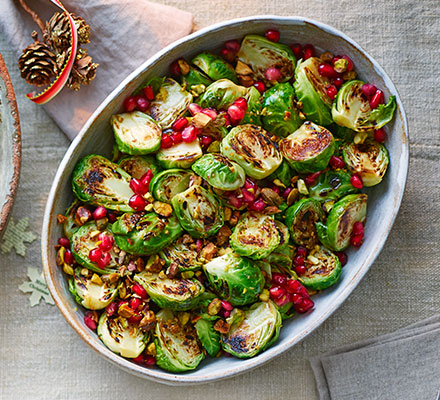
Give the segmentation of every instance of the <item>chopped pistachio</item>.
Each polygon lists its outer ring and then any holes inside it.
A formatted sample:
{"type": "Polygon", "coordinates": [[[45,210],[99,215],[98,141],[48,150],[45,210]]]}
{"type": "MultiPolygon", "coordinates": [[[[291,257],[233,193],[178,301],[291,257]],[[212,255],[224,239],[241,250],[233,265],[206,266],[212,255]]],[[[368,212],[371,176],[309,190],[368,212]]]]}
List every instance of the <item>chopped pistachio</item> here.
{"type": "Polygon", "coordinates": [[[308,188],[307,187],[303,179],[299,179],[297,183],[297,185],[299,193],[306,195],[309,194],[308,188]]]}

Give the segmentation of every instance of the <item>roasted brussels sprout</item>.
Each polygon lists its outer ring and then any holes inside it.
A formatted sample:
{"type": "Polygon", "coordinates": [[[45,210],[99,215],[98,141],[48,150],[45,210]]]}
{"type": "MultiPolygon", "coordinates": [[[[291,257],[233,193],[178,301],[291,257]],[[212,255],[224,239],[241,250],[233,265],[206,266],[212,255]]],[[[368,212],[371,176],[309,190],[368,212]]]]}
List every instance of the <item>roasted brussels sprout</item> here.
{"type": "Polygon", "coordinates": [[[154,156],[149,156],[145,155],[143,156],[137,155],[132,156],[125,156],[119,160],[118,165],[127,173],[134,178],[139,179],[150,169],[154,176],[161,171],[154,156]]]}
{"type": "Polygon", "coordinates": [[[201,269],[203,262],[196,250],[192,248],[190,244],[182,243],[184,242],[178,238],[177,242],[166,248],[161,251],[160,254],[161,257],[165,262],[167,266],[174,264],[178,266],[179,272],[192,271],[201,269]]]}
{"type": "Polygon", "coordinates": [[[215,329],[214,331],[213,322],[206,319],[202,317],[196,322],[195,327],[197,334],[202,345],[206,351],[211,357],[215,357],[221,349],[221,335],[215,329]]]}
{"type": "Polygon", "coordinates": [[[143,286],[152,300],[160,307],[178,311],[184,311],[192,309],[198,306],[201,299],[201,296],[204,292],[204,287],[198,280],[184,279],[180,279],[176,278],[170,279],[166,277],[162,278],[157,274],[144,271],[135,275],[134,280],[143,286]]]}
{"type": "Polygon", "coordinates": [[[392,119],[396,106],[395,97],[391,96],[387,104],[381,104],[375,109],[371,109],[369,99],[362,91],[363,82],[359,80],[352,80],[345,83],[340,89],[333,105],[332,110],[332,115],[333,119],[337,124],[348,128],[358,132],[365,132],[381,128],[392,119]]]}
{"type": "Polygon", "coordinates": [[[203,155],[202,149],[200,145],[198,140],[188,143],[183,142],[169,148],[162,148],[156,153],[156,157],[159,163],[164,169],[179,168],[190,168],[193,163],[199,158],[203,155]]]}
{"type": "Polygon", "coordinates": [[[264,278],[258,266],[250,261],[232,252],[230,252],[222,256],[214,258],[203,266],[204,270],[213,289],[217,294],[235,306],[239,306],[249,304],[256,301],[264,286],[264,278]]]}
{"type": "Polygon", "coordinates": [[[294,172],[290,167],[287,161],[283,160],[283,161],[279,167],[270,175],[267,178],[268,181],[273,181],[278,180],[283,184],[286,186],[290,186],[292,177],[294,176],[294,172]]]}
{"type": "Polygon", "coordinates": [[[309,121],[307,121],[298,129],[279,143],[281,153],[293,168],[300,173],[307,173],[321,171],[327,166],[329,161],[335,150],[335,141],[331,132],[324,128],[309,121]]]}
{"type": "Polygon", "coordinates": [[[289,230],[292,239],[296,244],[304,246],[308,248],[312,248],[317,244],[318,240],[315,224],[322,219],[323,213],[321,205],[318,201],[311,198],[307,198],[300,200],[287,209],[285,222],[289,230]]]}
{"type": "Polygon", "coordinates": [[[204,93],[201,97],[199,101],[200,106],[204,108],[212,107],[219,110],[222,109],[227,109],[237,98],[246,96],[248,89],[243,86],[238,85],[228,79],[221,79],[216,81],[209,85],[204,93]]]}
{"type": "Polygon", "coordinates": [[[294,87],[297,98],[302,105],[302,112],[306,115],[308,120],[312,121],[319,125],[328,126],[333,122],[330,110],[333,101],[328,97],[326,88],[331,83],[327,78],[322,76],[318,71],[318,67],[323,62],[318,58],[312,57],[298,63],[295,70],[295,78],[294,87]]]}
{"type": "Polygon", "coordinates": [[[144,255],[154,254],[166,247],[182,234],[182,230],[178,221],[174,214],[168,218],[164,218],[153,212],[144,214],[140,213],[125,213],[113,224],[111,228],[115,238],[115,242],[119,248],[131,254],[144,255]]]}
{"type": "Polygon", "coordinates": [[[203,71],[210,78],[215,81],[225,78],[237,83],[237,77],[234,68],[227,62],[222,58],[216,55],[207,52],[203,52],[198,55],[192,59],[192,63],[203,71]]]}
{"type": "Polygon", "coordinates": [[[274,86],[265,92],[263,98],[262,105],[264,112],[262,116],[263,126],[267,131],[280,137],[285,137],[297,130],[302,125],[302,121],[299,116],[298,110],[294,105],[294,89],[290,83],[282,83],[274,86]]]}
{"type": "Polygon", "coordinates": [[[248,176],[257,179],[262,179],[273,173],[281,164],[283,159],[275,143],[270,139],[269,134],[259,126],[248,124],[237,126],[231,130],[227,136],[223,140],[221,144],[221,153],[225,156],[237,162],[245,171],[248,176]]]}
{"type": "Polygon", "coordinates": [[[169,310],[161,310],[157,315],[157,322],[155,332],[156,358],[156,362],[159,367],[172,372],[182,372],[195,369],[205,357],[201,346],[198,340],[196,332],[192,324],[188,323],[183,326],[180,323],[169,310]]]}
{"type": "Polygon", "coordinates": [[[175,121],[182,115],[183,115],[192,101],[193,96],[182,88],[177,82],[170,78],[166,78],[155,98],[151,103],[147,111],[157,122],[162,129],[170,128],[175,121]]]}
{"type": "Polygon", "coordinates": [[[120,151],[132,155],[137,155],[148,154],[156,151],[160,148],[162,132],[154,119],[140,111],[134,111],[132,112],[113,115],[110,121],[112,125],[115,139],[120,151]]]}
{"type": "Polygon", "coordinates": [[[69,290],[79,304],[88,309],[93,310],[101,310],[111,303],[117,294],[118,290],[118,282],[112,283],[98,282],[90,277],[85,276],[81,274],[81,268],[76,268],[74,274],[69,281],[69,290]]]}
{"type": "Polygon", "coordinates": [[[257,35],[247,35],[243,40],[237,56],[238,60],[249,66],[253,72],[253,79],[264,82],[268,84],[272,83],[267,78],[265,73],[268,68],[276,68],[280,71],[281,76],[278,82],[285,82],[290,80],[294,75],[294,71],[296,59],[291,49],[286,45],[272,42],[261,36],[257,35]]]}
{"type": "Polygon", "coordinates": [[[219,189],[227,191],[234,190],[244,185],[246,176],[242,167],[237,163],[218,153],[210,153],[203,156],[192,165],[193,171],[207,181],[212,186],[219,189]]]}
{"type": "Polygon", "coordinates": [[[113,352],[127,358],[136,358],[143,352],[146,346],[146,335],[141,329],[135,329],[129,324],[123,322],[120,318],[108,317],[107,313],[103,312],[99,320],[97,331],[98,336],[105,345],[107,347],[113,352]]]}
{"type": "Polygon", "coordinates": [[[272,301],[262,302],[253,304],[244,314],[244,319],[238,319],[236,323],[233,323],[228,333],[222,337],[222,344],[223,350],[239,358],[250,358],[265,350],[275,342],[278,338],[282,323],[282,319],[277,307],[272,301]]]}
{"type": "Polygon", "coordinates": [[[188,233],[197,238],[202,238],[214,235],[220,228],[224,222],[223,208],[215,194],[212,193],[198,185],[194,185],[185,191],[174,196],[172,200],[172,205],[179,221],[181,225],[188,233]]]}
{"type": "Polygon", "coordinates": [[[151,181],[148,189],[156,200],[167,203],[171,203],[171,200],[175,195],[184,191],[188,188],[191,178],[195,176],[195,174],[188,170],[182,169],[168,169],[154,176],[151,181]]]}
{"type": "Polygon", "coordinates": [[[242,215],[230,238],[230,244],[236,253],[256,260],[265,258],[280,245],[280,233],[273,217],[259,213],[253,212],[248,212],[242,215]]]}
{"type": "Polygon", "coordinates": [[[72,185],[73,191],[79,200],[88,203],[96,205],[101,205],[108,209],[125,212],[126,211],[132,211],[132,208],[128,205],[130,197],[134,195],[129,185],[131,178],[124,170],[104,157],[97,155],[90,155],[81,159],[74,168],[72,179],[72,185]]]}
{"type": "Polygon", "coordinates": [[[279,248],[283,246],[288,245],[290,237],[289,231],[286,225],[280,221],[276,220],[275,219],[275,224],[277,228],[279,234],[280,240],[278,247],[279,248]]]}
{"type": "Polygon", "coordinates": [[[308,188],[311,198],[320,201],[325,201],[336,200],[346,195],[358,192],[358,189],[354,188],[350,181],[351,174],[343,170],[329,170],[320,175],[313,185],[308,188]]]}
{"type": "Polygon", "coordinates": [[[307,257],[307,270],[305,274],[301,275],[299,279],[304,286],[313,290],[323,290],[331,286],[338,281],[342,271],[342,267],[338,257],[330,251],[324,247],[320,246],[319,250],[315,251],[307,257]]]}
{"type": "Polygon", "coordinates": [[[352,173],[355,173],[360,176],[364,185],[368,187],[379,184],[382,180],[387,170],[389,159],[388,151],[385,146],[371,139],[367,139],[364,143],[360,144],[351,143],[343,148],[343,157],[345,162],[352,173]]]}
{"type": "Polygon", "coordinates": [[[349,246],[354,224],[356,222],[364,222],[366,218],[367,204],[367,200],[368,196],[365,194],[352,194],[344,197],[337,202],[332,208],[327,219],[327,223],[317,222],[316,227],[319,238],[322,244],[334,251],[341,251],[345,249],[349,246]]]}

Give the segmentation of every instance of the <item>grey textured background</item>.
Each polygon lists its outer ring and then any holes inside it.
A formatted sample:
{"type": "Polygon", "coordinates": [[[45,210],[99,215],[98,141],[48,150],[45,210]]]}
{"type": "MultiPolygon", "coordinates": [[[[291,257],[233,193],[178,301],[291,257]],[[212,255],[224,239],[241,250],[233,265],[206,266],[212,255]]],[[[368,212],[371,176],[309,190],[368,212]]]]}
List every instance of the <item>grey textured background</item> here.
{"type": "MultiPolygon", "coordinates": [[[[408,114],[411,140],[411,158],[409,178],[401,210],[385,247],[367,275],[343,306],[317,330],[293,349],[269,364],[249,373],[226,381],[197,387],[173,388],[132,377],[106,362],[86,346],[63,319],[56,307],[43,305],[30,309],[27,297],[18,291],[18,286],[26,277],[26,265],[41,267],[39,242],[35,241],[29,248],[25,260],[13,253],[0,256],[1,275],[0,280],[0,399],[106,399],[110,398],[149,399],[178,398],[182,400],[207,398],[226,399],[234,398],[265,399],[317,399],[314,378],[306,358],[348,343],[386,333],[439,312],[440,206],[439,160],[440,156],[440,89],[440,5],[438,0],[392,0],[384,1],[370,0],[346,1],[226,0],[220,1],[164,0],[160,3],[177,6],[194,14],[196,27],[239,16],[262,14],[297,15],[316,19],[334,26],[349,35],[370,53],[385,69],[398,88],[408,114]]],[[[31,229],[39,234],[46,199],[55,170],[69,144],[68,140],[41,108],[23,97],[29,88],[19,77],[15,58],[4,38],[0,36],[0,48],[10,71],[17,95],[23,134],[23,157],[20,187],[13,213],[15,219],[27,215],[31,217],[31,229]]]]}

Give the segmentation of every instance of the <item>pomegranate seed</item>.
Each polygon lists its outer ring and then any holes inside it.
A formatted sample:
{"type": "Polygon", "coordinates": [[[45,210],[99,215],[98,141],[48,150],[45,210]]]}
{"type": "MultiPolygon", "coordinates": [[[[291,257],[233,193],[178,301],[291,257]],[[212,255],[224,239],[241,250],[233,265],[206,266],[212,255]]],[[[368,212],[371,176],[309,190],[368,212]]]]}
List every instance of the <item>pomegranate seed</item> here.
{"type": "Polygon", "coordinates": [[[239,121],[243,118],[245,114],[245,110],[234,104],[230,106],[229,107],[227,111],[227,112],[233,122],[235,122],[239,121]]]}
{"type": "Polygon", "coordinates": [[[361,247],[363,240],[364,236],[362,235],[355,235],[351,237],[350,242],[351,245],[358,248],[361,247]]]}
{"type": "MultiPolygon", "coordinates": [[[[176,145],[182,143],[183,139],[182,134],[181,132],[174,132],[174,133],[170,135],[171,139],[173,143],[173,145],[176,145]]],[[[186,127],[185,129],[187,129],[186,127]]]]}
{"type": "Polygon", "coordinates": [[[136,211],[140,211],[144,210],[147,204],[148,204],[146,200],[140,195],[138,194],[134,194],[129,200],[129,206],[135,210],[136,211]]]}
{"type": "Polygon", "coordinates": [[[271,188],[275,193],[280,194],[280,188],[277,186],[273,184],[272,186],[271,184],[271,188]]]}
{"type": "Polygon", "coordinates": [[[306,257],[307,253],[307,249],[303,246],[299,246],[297,249],[296,254],[297,256],[306,257]]]}
{"type": "Polygon", "coordinates": [[[330,85],[326,90],[326,93],[328,97],[332,100],[334,100],[337,95],[338,91],[336,87],[334,85],[330,85]]]}
{"type": "Polygon", "coordinates": [[[251,190],[255,191],[257,187],[256,183],[251,180],[248,178],[246,178],[245,181],[244,188],[248,190],[253,189],[251,190]]]}
{"type": "Polygon", "coordinates": [[[309,186],[313,185],[321,173],[321,171],[319,171],[312,174],[309,174],[305,179],[306,184],[309,186]]]}
{"type": "Polygon", "coordinates": [[[282,196],[284,196],[282,197],[286,200],[288,196],[293,189],[294,188],[289,187],[285,189],[282,196]]]}
{"type": "Polygon", "coordinates": [[[314,302],[309,298],[304,298],[302,302],[294,308],[300,313],[304,313],[308,311],[314,307],[314,302]]]}
{"type": "Polygon", "coordinates": [[[125,112],[131,112],[135,110],[137,105],[135,98],[133,96],[129,96],[124,100],[123,105],[125,112]]]}
{"type": "Polygon", "coordinates": [[[107,212],[106,208],[102,206],[99,206],[94,210],[93,215],[94,220],[99,220],[105,218],[107,214],[107,212]]]}
{"type": "Polygon", "coordinates": [[[197,138],[197,129],[193,126],[187,126],[183,131],[181,135],[183,142],[188,143],[190,143],[196,140],[197,138]]]}
{"type": "Polygon", "coordinates": [[[151,170],[149,168],[148,171],[142,176],[140,180],[141,184],[145,187],[148,192],[149,189],[149,185],[153,177],[153,174],[151,170]]]}
{"type": "Polygon", "coordinates": [[[352,175],[350,179],[352,186],[358,189],[362,189],[363,185],[362,179],[357,175],[352,175]]]}
{"type": "Polygon", "coordinates": [[[308,298],[310,297],[308,292],[307,291],[307,290],[302,284],[301,287],[298,289],[296,293],[300,295],[304,298],[308,298]]]}
{"type": "Polygon", "coordinates": [[[173,142],[170,136],[171,135],[165,134],[162,135],[161,144],[161,148],[165,148],[163,149],[169,148],[173,146],[173,142]]]}
{"type": "Polygon", "coordinates": [[[280,32],[276,30],[268,30],[265,34],[266,39],[268,39],[268,40],[276,43],[279,41],[280,37],[280,32]]]}
{"type": "Polygon", "coordinates": [[[135,178],[131,178],[129,185],[133,192],[140,195],[144,195],[149,190],[142,183],[141,181],[135,178]]]}
{"type": "Polygon", "coordinates": [[[285,289],[278,286],[274,286],[269,289],[270,296],[273,298],[279,298],[285,294],[286,294],[286,290],[285,289]]]}
{"type": "Polygon", "coordinates": [[[353,61],[348,57],[348,56],[344,55],[340,58],[347,60],[348,64],[347,62],[347,71],[352,71],[354,67],[353,61]]]}
{"type": "Polygon", "coordinates": [[[353,226],[352,234],[355,235],[364,235],[364,227],[362,223],[363,222],[358,221],[354,223],[353,226]]]}
{"type": "Polygon", "coordinates": [[[154,100],[155,97],[153,88],[150,84],[142,89],[143,94],[146,99],[150,101],[154,100]]]}
{"type": "Polygon", "coordinates": [[[209,116],[212,120],[216,119],[218,115],[216,111],[212,109],[208,108],[204,108],[206,109],[202,109],[201,113],[202,113],[209,116]]]}
{"type": "Polygon", "coordinates": [[[374,85],[367,83],[363,85],[362,85],[361,89],[363,93],[364,94],[368,97],[371,97],[376,93],[377,89],[374,85]]]}
{"type": "Polygon", "coordinates": [[[141,96],[135,96],[136,105],[138,110],[144,112],[148,109],[149,105],[149,101],[145,98],[141,96]]]}
{"type": "Polygon", "coordinates": [[[319,65],[318,70],[319,74],[324,77],[336,78],[338,75],[338,74],[331,65],[324,63],[319,65]]]}
{"type": "Polygon", "coordinates": [[[63,247],[68,248],[70,248],[70,243],[69,239],[68,239],[64,237],[60,237],[58,240],[58,244],[63,247]]]}
{"type": "Polygon", "coordinates": [[[294,257],[293,262],[296,267],[299,266],[303,266],[305,261],[304,258],[304,257],[298,255],[294,257]]]}
{"type": "Polygon", "coordinates": [[[333,84],[339,89],[344,83],[345,82],[343,78],[338,77],[333,80],[333,84]]]}
{"type": "Polygon", "coordinates": [[[338,157],[333,155],[330,159],[329,163],[332,168],[339,169],[344,168],[345,164],[345,163],[342,158],[338,157]]]}
{"type": "Polygon", "coordinates": [[[144,360],[144,364],[147,366],[154,366],[156,364],[156,360],[154,356],[150,355],[146,355],[144,360]]]}
{"type": "Polygon", "coordinates": [[[131,317],[128,318],[128,322],[132,324],[137,324],[143,317],[140,313],[136,312],[138,313],[134,313],[131,317]]]}
{"type": "Polygon", "coordinates": [[[68,264],[68,265],[72,265],[74,261],[73,253],[72,253],[70,249],[66,249],[64,255],[64,262],[68,264]]]}
{"type": "Polygon", "coordinates": [[[227,310],[223,310],[222,313],[221,313],[224,318],[228,318],[231,314],[231,312],[227,310]]]}
{"type": "Polygon", "coordinates": [[[109,251],[112,249],[114,242],[114,238],[104,233],[100,233],[98,236],[98,238],[100,241],[99,248],[103,251],[109,251]]]}
{"type": "Polygon", "coordinates": [[[147,293],[143,286],[137,283],[135,283],[132,287],[132,291],[137,295],[143,299],[144,299],[147,297],[147,293]]]}
{"type": "Polygon", "coordinates": [[[195,103],[191,103],[188,107],[189,112],[194,116],[196,114],[202,111],[202,107],[195,103]]]}
{"type": "Polygon", "coordinates": [[[287,282],[287,277],[285,274],[277,273],[273,273],[272,276],[272,280],[276,285],[281,286],[285,286],[287,282]]]}
{"type": "Polygon", "coordinates": [[[117,304],[116,302],[112,302],[105,308],[105,312],[106,312],[108,316],[110,316],[114,315],[117,310],[117,304]]]}
{"type": "Polygon", "coordinates": [[[248,107],[248,104],[246,99],[242,97],[240,97],[234,101],[235,106],[236,105],[243,110],[246,111],[248,107]]]}
{"type": "Polygon", "coordinates": [[[233,307],[228,301],[222,300],[221,303],[222,308],[227,311],[232,311],[233,309],[233,307]]]}
{"type": "Polygon", "coordinates": [[[249,204],[248,208],[253,211],[257,211],[260,212],[264,210],[266,206],[265,202],[261,199],[259,199],[254,202],[250,204],[249,204]]]}
{"type": "Polygon", "coordinates": [[[290,279],[289,281],[288,279],[286,286],[287,292],[292,293],[297,293],[297,295],[299,291],[302,287],[301,283],[297,280],[294,280],[290,279]]]}
{"type": "Polygon", "coordinates": [[[303,48],[304,57],[302,58],[307,59],[313,57],[314,57],[316,52],[314,46],[311,44],[305,44],[303,48]]]}
{"type": "Polygon", "coordinates": [[[384,143],[386,139],[386,133],[384,129],[383,128],[379,128],[381,129],[375,130],[374,135],[375,140],[379,143],[384,143]]]}
{"type": "Polygon", "coordinates": [[[229,115],[226,113],[225,112],[224,117],[225,121],[224,126],[227,127],[231,126],[231,123],[229,115]]]}
{"type": "Polygon", "coordinates": [[[108,219],[110,223],[111,223],[115,222],[117,218],[116,214],[115,214],[111,212],[109,213],[108,214],[108,219]]]}
{"type": "Polygon", "coordinates": [[[130,299],[129,304],[130,308],[134,309],[132,310],[137,310],[137,309],[141,304],[141,300],[139,298],[135,297],[134,297],[130,299]]]}
{"type": "Polygon", "coordinates": [[[276,81],[280,79],[281,77],[281,72],[278,68],[274,67],[269,67],[265,72],[265,76],[267,80],[272,81],[276,81]]]}
{"type": "Polygon", "coordinates": [[[298,59],[303,57],[303,50],[301,44],[297,43],[296,44],[292,44],[290,47],[292,50],[294,54],[298,59]]]}
{"type": "Polygon", "coordinates": [[[237,54],[233,51],[229,49],[225,48],[222,48],[220,53],[223,58],[227,61],[229,62],[233,62],[235,60],[235,56],[237,54]]]}
{"type": "Polygon", "coordinates": [[[86,312],[84,316],[84,322],[87,327],[92,330],[96,330],[97,326],[97,324],[95,320],[93,318],[93,314],[90,312],[86,312]]]}
{"type": "Polygon", "coordinates": [[[259,81],[258,81],[254,83],[254,87],[261,93],[263,93],[264,92],[266,88],[263,82],[259,81]]]}
{"type": "Polygon", "coordinates": [[[335,252],[335,255],[338,257],[342,267],[346,265],[348,260],[348,256],[343,252],[335,252]]]}
{"type": "Polygon", "coordinates": [[[237,40],[229,40],[224,43],[224,47],[229,50],[236,53],[240,50],[241,45],[239,41],[237,40]]]}
{"type": "Polygon", "coordinates": [[[255,198],[254,194],[248,191],[247,189],[243,188],[241,190],[243,197],[243,201],[247,203],[253,202],[255,199],[255,198]]]}
{"type": "Polygon", "coordinates": [[[102,255],[102,257],[98,260],[97,264],[100,269],[104,269],[110,262],[111,261],[111,257],[110,253],[106,252],[105,251],[102,255]]]}
{"type": "Polygon", "coordinates": [[[306,265],[299,265],[295,267],[295,270],[298,275],[302,275],[306,273],[307,269],[305,266],[306,265]]]}
{"type": "Polygon", "coordinates": [[[381,104],[384,102],[384,95],[382,91],[378,89],[372,97],[370,101],[370,107],[371,109],[375,109],[381,104]]]}
{"type": "Polygon", "coordinates": [[[91,250],[90,249],[89,256],[90,261],[97,263],[101,258],[102,256],[102,252],[99,248],[95,248],[91,250]]]}
{"type": "Polygon", "coordinates": [[[187,118],[183,117],[181,117],[176,120],[172,126],[172,129],[177,132],[179,132],[183,130],[184,128],[188,126],[188,122],[187,118]]]}
{"type": "Polygon", "coordinates": [[[239,199],[235,193],[233,193],[228,196],[228,201],[233,207],[237,208],[241,208],[243,205],[243,201],[240,197],[239,199]]]}
{"type": "Polygon", "coordinates": [[[298,305],[302,303],[303,299],[303,297],[298,294],[294,293],[290,296],[291,301],[294,305],[298,305]]]}
{"type": "Polygon", "coordinates": [[[172,63],[171,62],[170,69],[171,75],[176,76],[174,77],[179,77],[181,74],[181,72],[179,64],[177,60],[172,63]]]}
{"type": "Polygon", "coordinates": [[[279,307],[281,307],[290,302],[290,297],[286,292],[284,295],[279,298],[275,299],[274,300],[275,304],[279,307]]]}
{"type": "Polygon", "coordinates": [[[202,146],[206,147],[210,145],[213,141],[213,138],[209,136],[202,136],[201,138],[201,142],[202,146]]]}
{"type": "Polygon", "coordinates": [[[132,359],[132,361],[136,363],[141,364],[145,361],[144,360],[143,354],[140,355],[132,359]]]}

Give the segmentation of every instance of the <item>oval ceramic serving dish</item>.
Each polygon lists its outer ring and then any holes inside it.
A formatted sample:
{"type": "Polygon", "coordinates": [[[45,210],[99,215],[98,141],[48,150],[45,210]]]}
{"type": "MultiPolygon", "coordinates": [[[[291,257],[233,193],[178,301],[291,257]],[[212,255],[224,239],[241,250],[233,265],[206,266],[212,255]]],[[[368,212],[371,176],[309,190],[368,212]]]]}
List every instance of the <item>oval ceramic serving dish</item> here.
{"type": "Polygon", "coordinates": [[[42,253],[45,276],[51,293],[58,307],[68,322],[85,341],[102,356],[127,371],[142,377],[169,384],[193,384],[210,382],[239,374],[261,365],[289,349],[313,331],[337,309],[361,280],[383,247],[399,208],[404,190],[408,167],[408,138],[406,117],[395,87],[381,67],[352,40],[342,33],[326,25],[299,17],[258,16],[239,19],[221,23],[201,30],[172,44],[147,61],[124,80],[102,104],[87,122],[68,150],[60,165],[50,192],[46,208],[42,234],[42,253]],[[249,33],[261,33],[274,28],[281,32],[281,43],[312,43],[319,49],[326,49],[336,54],[345,53],[354,61],[361,78],[383,88],[386,97],[394,94],[397,99],[397,111],[393,122],[389,125],[387,146],[390,153],[390,167],[383,183],[368,190],[369,196],[368,222],[366,226],[366,240],[359,250],[350,252],[348,265],[344,268],[342,278],[339,284],[314,297],[315,311],[305,315],[297,315],[291,320],[286,321],[278,341],[270,348],[252,359],[244,360],[225,358],[205,360],[197,370],[182,374],[176,374],[157,369],[147,369],[113,353],[102,344],[95,333],[91,332],[84,324],[82,311],[77,311],[77,305],[68,290],[67,283],[60,269],[56,266],[54,245],[61,233],[57,223],[56,215],[63,212],[72,199],[71,173],[79,158],[91,153],[110,155],[113,142],[113,135],[109,121],[111,115],[119,111],[124,98],[148,78],[166,74],[170,63],[180,57],[190,58],[202,50],[218,50],[223,42],[230,39],[240,38],[249,33]]]}

